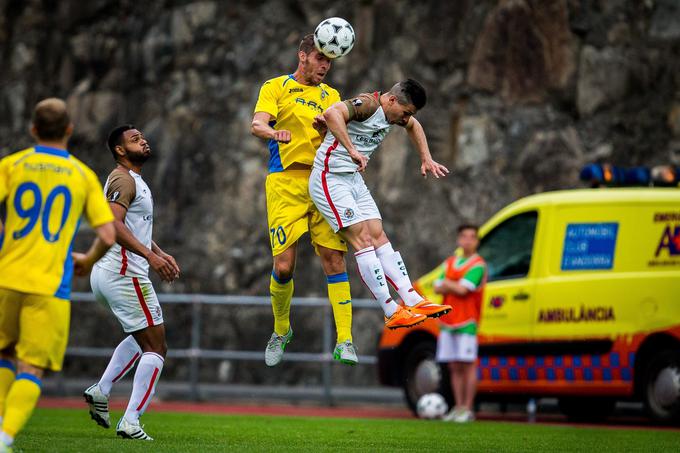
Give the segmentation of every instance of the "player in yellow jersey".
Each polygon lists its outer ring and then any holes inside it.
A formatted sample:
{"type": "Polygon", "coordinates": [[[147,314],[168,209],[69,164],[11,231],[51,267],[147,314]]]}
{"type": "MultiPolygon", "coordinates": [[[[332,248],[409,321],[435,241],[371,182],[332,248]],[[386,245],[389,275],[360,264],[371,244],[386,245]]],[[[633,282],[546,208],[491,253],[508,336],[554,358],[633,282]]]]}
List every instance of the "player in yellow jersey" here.
{"type": "Polygon", "coordinates": [[[0,241],[0,417],[2,428],[0,435],[0,451],[10,451],[15,437],[28,420],[39,398],[44,370],[60,371],[68,337],[70,314],[70,290],[73,273],[84,276],[116,240],[112,214],[95,173],[68,152],[66,146],[73,129],[63,101],[52,97],[38,103],[33,114],[32,134],[38,145],[10,155],[0,161],[0,202],[6,205],[6,217],[0,241]],[[99,238],[86,254],[71,253],[72,242],[83,214],[99,238]]]}
{"type": "Polygon", "coordinates": [[[270,283],[270,289],[274,318],[274,331],[265,350],[266,365],[273,366],[280,362],[285,348],[292,336],[289,318],[293,287],[293,276],[296,260],[297,240],[308,231],[327,278],[329,300],[332,304],[337,334],[337,343],[334,353],[335,360],[352,365],[357,363],[356,351],[352,343],[351,329],[352,315],[350,288],[343,255],[347,250],[346,244],[330,227],[315,207],[308,193],[308,182],[315,153],[322,140],[325,124],[316,119],[326,108],[341,100],[338,92],[322,82],[331,66],[331,61],[315,48],[312,35],[306,35],[301,42],[298,51],[298,64],[296,72],[265,81],[260,91],[251,127],[252,135],[268,140],[270,155],[266,191],[269,232],[274,263],[270,283]]]}

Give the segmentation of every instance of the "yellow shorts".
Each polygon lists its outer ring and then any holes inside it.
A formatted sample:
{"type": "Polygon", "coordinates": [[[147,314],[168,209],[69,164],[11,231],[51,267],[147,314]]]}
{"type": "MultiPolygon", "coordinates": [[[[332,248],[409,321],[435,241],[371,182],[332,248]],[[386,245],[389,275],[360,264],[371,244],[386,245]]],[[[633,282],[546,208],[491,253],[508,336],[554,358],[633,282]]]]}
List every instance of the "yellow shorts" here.
{"type": "Polygon", "coordinates": [[[68,339],[70,319],[70,301],[56,297],[28,294],[0,288],[0,350],[14,346],[17,359],[36,367],[57,371],[61,370],[68,339]]]}
{"type": "Polygon", "coordinates": [[[345,242],[338,234],[334,233],[330,226],[319,212],[310,197],[308,185],[310,170],[288,170],[283,172],[272,173],[267,176],[266,183],[266,191],[268,222],[272,252],[274,256],[279,255],[298,240],[305,232],[309,231],[312,243],[317,251],[318,245],[334,250],[347,251],[347,246],[345,242]]]}

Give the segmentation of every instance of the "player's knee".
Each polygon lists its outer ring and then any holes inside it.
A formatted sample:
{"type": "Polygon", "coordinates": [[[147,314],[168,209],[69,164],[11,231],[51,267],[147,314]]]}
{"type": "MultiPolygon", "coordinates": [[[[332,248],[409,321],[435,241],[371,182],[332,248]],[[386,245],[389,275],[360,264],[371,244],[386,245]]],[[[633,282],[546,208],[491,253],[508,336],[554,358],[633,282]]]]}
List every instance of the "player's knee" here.
{"type": "Polygon", "coordinates": [[[333,275],[346,272],[345,262],[343,253],[339,251],[328,249],[320,252],[321,262],[322,260],[322,266],[326,275],[333,275]]]}
{"type": "Polygon", "coordinates": [[[276,262],[275,261],[273,271],[278,280],[288,280],[293,277],[294,268],[294,264],[292,262],[284,261],[276,262]]]}

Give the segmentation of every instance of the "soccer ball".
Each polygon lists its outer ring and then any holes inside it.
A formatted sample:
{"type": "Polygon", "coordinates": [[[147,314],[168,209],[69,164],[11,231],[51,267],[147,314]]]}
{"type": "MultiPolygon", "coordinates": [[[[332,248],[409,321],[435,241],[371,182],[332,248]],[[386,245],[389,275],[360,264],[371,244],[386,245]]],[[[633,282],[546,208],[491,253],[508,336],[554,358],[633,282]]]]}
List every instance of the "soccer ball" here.
{"type": "Polygon", "coordinates": [[[323,20],[316,28],[313,35],[316,48],[323,54],[331,59],[339,58],[348,54],[351,50],[355,42],[355,34],[351,25],[344,19],[337,17],[334,17],[323,20]]]}
{"type": "Polygon", "coordinates": [[[448,406],[443,396],[438,393],[429,393],[420,397],[417,403],[417,413],[419,418],[431,420],[438,419],[445,415],[448,409],[448,406]]]}

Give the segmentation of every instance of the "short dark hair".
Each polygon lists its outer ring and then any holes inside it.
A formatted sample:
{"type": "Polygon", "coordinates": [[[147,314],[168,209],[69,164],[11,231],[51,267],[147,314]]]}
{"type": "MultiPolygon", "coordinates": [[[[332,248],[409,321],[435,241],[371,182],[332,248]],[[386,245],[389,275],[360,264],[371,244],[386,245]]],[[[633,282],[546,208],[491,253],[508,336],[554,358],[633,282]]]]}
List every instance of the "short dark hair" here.
{"type": "Polygon", "coordinates": [[[466,223],[459,225],[457,229],[457,234],[459,234],[466,230],[470,229],[475,231],[475,233],[478,233],[479,229],[478,225],[473,224],[469,223],[466,223]]]}
{"type": "Polygon", "coordinates": [[[410,78],[406,80],[398,83],[390,89],[390,93],[396,96],[401,105],[413,104],[416,108],[418,110],[422,109],[425,105],[427,100],[426,92],[423,86],[416,80],[410,78]]]}
{"type": "Polygon", "coordinates": [[[38,138],[44,140],[59,140],[65,138],[68,127],[71,123],[64,100],[56,98],[48,98],[39,102],[36,106],[32,115],[32,123],[38,138]]]}
{"type": "Polygon", "coordinates": [[[137,128],[131,124],[124,124],[126,125],[121,125],[113,129],[109,134],[107,141],[107,146],[114,158],[114,160],[118,160],[118,156],[115,151],[115,147],[121,145],[123,141],[124,132],[137,128]]]}
{"type": "Polygon", "coordinates": [[[316,46],[315,46],[313,34],[309,34],[304,36],[300,43],[299,47],[299,51],[301,51],[305,53],[305,54],[309,54],[314,50],[316,49],[316,46]]]}

